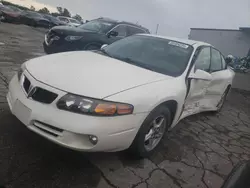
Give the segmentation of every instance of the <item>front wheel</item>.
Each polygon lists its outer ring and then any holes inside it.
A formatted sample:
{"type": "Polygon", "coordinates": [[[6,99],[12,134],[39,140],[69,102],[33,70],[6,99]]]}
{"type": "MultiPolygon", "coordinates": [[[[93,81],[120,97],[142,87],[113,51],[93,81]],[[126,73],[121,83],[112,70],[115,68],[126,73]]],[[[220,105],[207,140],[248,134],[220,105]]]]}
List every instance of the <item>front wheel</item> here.
{"type": "Polygon", "coordinates": [[[131,146],[129,150],[138,157],[142,158],[147,157],[153,153],[156,150],[170,125],[171,114],[169,108],[165,106],[159,106],[149,114],[145,121],[143,123],[137,134],[137,135],[131,146]]]}

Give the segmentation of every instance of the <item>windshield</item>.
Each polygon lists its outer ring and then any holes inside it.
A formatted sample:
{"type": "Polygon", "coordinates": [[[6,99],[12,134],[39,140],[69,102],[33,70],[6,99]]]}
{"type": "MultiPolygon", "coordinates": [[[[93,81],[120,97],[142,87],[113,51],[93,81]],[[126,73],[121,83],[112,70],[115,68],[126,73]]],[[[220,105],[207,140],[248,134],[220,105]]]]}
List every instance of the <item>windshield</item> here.
{"type": "Polygon", "coordinates": [[[111,29],[114,24],[111,22],[109,22],[101,20],[95,20],[88,22],[78,27],[80,28],[92,31],[103,33],[105,33],[111,29]]]}
{"type": "Polygon", "coordinates": [[[48,15],[44,15],[44,19],[45,18],[51,21],[57,22],[61,21],[60,20],[53,16],[48,15]]]}
{"type": "Polygon", "coordinates": [[[187,65],[193,50],[193,47],[189,45],[161,38],[146,36],[139,35],[135,35],[118,41],[106,47],[103,51],[108,55],[112,57],[126,62],[134,65],[167,75],[173,76],[177,76],[181,75],[186,68],[187,65]]]}
{"type": "Polygon", "coordinates": [[[80,24],[81,23],[76,20],[74,19],[69,19],[71,23],[72,23],[80,24]]]}
{"type": "Polygon", "coordinates": [[[0,6],[0,8],[1,10],[6,11],[15,11],[9,7],[5,6],[1,6],[3,7],[0,6]]]}
{"type": "Polygon", "coordinates": [[[42,18],[42,17],[39,13],[33,12],[27,12],[27,14],[26,15],[31,17],[42,18]]]}
{"type": "Polygon", "coordinates": [[[21,12],[23,11],[18,8],[13,6],[8,6],[14,11],[21,12]]]}

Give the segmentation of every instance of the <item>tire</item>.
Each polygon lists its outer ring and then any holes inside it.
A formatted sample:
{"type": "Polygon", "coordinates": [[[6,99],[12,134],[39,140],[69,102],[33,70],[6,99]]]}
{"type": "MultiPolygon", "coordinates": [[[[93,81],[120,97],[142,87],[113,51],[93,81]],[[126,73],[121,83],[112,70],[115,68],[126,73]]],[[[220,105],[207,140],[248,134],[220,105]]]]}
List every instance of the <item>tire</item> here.
{"type": "Polygon", "coordinates": [[[144,158],[149,156],[156,151],[157,148],[164,137],[170,125],[171,115],[171,113],[168,107],[162,105],[156,108],[150,113],[141,126],[132,144],[129,149],[129,152],[133,154],[136,158],[144,158]],[[149,150],[150,141],[145,141],[152,129],[152,123],[158,121],[157,118],[161,118],[159,117],[164,118],[164,124],[161,130],[162,134],[160,140],[155,143],[156,145],[150,149],[149,150]]]}
{"type": "Polygon", "coordinates": [[[96,44],[89,44],[85,46],[85,50],[88,50],[86,51],[91,50],[98,50],[102,47],[100,45],[96,44]]]}
{"type": "Polygon", "coordinates": [[[216,113],[220,112],[223,107],[226,100],[226,98],[229,92],[230,88],[230,87],[229,85],[223,94],[221,98],[221,99],[217,105],[217,108],[216,113]]]}

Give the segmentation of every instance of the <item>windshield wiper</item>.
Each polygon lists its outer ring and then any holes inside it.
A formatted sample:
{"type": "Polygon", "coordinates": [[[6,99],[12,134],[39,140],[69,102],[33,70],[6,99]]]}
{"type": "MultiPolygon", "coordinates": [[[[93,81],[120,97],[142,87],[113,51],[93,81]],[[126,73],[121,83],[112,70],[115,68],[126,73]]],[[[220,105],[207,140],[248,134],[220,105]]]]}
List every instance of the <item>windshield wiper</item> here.
{"type": "Polygon", "coordinates": [[[127,57],[122,58],[124,57],[116,57],[118,58],[114,57],[115,58],[122,61],[126,62],[130,64],[144,68],[148,70],[155,71],[155,69],[151,66],[148,65],[132,59],[127,57]]]}

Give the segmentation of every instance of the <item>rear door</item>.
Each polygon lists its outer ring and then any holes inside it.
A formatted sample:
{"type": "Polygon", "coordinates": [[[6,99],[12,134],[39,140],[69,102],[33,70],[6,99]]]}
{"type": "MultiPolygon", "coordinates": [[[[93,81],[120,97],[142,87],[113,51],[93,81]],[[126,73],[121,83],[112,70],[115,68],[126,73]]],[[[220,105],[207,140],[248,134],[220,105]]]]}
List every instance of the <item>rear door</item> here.
{"type": "MultiPolygon", "coordinates": [[[[182,112],[181,119],[185,117],[199,112],[205,109],[209,108],[206,96],[207,90],[211,82],[211,80],[197,79],[188,79],[188,92],[187,96],[185,100],[183,114],[182,112]]],[[[204,71],[208,73],[210,75],[209,70],[211,59],[211,52],[210,47],[202,47],[199,51],[194,63],[194,67],[192,71],[193,72],[194,72],[199,69],[204,71]]]]}
{"type": "Polygon", "coordinates": [[[211,59],[210,72],[212,76],[212,80],[207,90],[207,97],[209,97],[214,106],[217,106],[218,102],[220,101],[221,97],[225,91],[228,85],[230,85],[231,81],[231,74],[229,70],[227,68],[224,58],[220,52],[214,48],[211,48],[211,59]]]}

